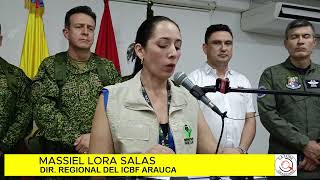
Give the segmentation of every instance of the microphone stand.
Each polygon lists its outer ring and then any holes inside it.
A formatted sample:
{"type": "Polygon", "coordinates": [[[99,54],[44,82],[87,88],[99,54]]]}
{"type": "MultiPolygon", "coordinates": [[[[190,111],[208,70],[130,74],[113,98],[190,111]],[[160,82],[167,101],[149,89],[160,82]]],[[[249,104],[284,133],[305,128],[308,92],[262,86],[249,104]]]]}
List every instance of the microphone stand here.
{"type": "MultiPolygon", "coordinates": [[[[245,88],[230,88],[229,85],[230,83],[228,79],[222,79],[218,78],[216,81],[216,85],[214,86],[209,86],[199,87],[203,92],[205,94],[209,92],[217,92],[217,91],[224,94],[231,92],[251,93],[264,94],[270,94],[285,95],[304,96],[313,96],[320,97],[320,93],[311,92],[297,91],[274,90],[261,89],[245,88]]],[[[220,115],[222,119],[222,127],[216,150],[216,154],[218,154],[218,149],[222,138],[224,127],[224,120],[226,116],[227,118],[227,112],[224,112],[223,115],[220,115]]]]}
{"type": "Polygon", "coordinates": [[[303,96],[313,96],[320,97],[320,93],[310,92],[300,91],[296,91],[276,90],[259,89],[247,88],[233,88],[229,87],[229,83],[230,84],[228,79],[222,79],[218,78],[216,81],[216,85],[214,86],[210,86],[200,87],[201,89],[204,93],[213,92],[217,92],[217,91],[224,94],[231,92],[251,93],[264,94],[271,94],[284,95],[303,96]]]}
{"type": "Polygon", "coordinates": [[[220,92],[224,94],[231,92],[251,93],[262,94],[271,94],[284,95],[303,96],[313,96],[320,97],[320,93],[311,92],[297,91],[276,90],[259,89],[247,88],[231,88],[229,87],[225,92],[221,92],[220,89],[215,86],[207,86],[203,87],[199,87],[206,93],[211,92],[220,92]]]}

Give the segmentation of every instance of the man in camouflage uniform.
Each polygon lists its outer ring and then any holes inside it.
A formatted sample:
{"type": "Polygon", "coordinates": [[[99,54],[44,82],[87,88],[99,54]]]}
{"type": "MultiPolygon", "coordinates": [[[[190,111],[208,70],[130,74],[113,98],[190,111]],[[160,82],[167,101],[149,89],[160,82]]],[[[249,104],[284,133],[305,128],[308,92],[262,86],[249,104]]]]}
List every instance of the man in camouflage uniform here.
{"type": "Polygon", "coordinates": [[[62,32],[69,43],[68,51],[56,54],[47,58],[41,63],[38,73],[33,82],[32,89],[32,101],[34,104],[34,118],[39,129],[37,134],[40,138],[43,153],[87,153],[89,145],[91,125],[100,91],[103,86],[120,82],[121,78],[110,61],[101,58],[91,52],[90,49],[94,40],[94,33],[96,22],[96,16],[89,6],[78,6],[68,11],[65,17],[65,27],[62,32]],[[104,76],[103,80],[101,76],[101,68],[104,76]]]}
{"type": "MultiPolygon", "coordinates": [[[[258,100],[258,105],[261,122],[270,133],[269,146],[269,153],[276,154],[283,154],[285,153],[298,154],[298,178],[315,179],[320,179],[320,168],[319,164],[320,152],[320,147],[319,143],[320,135],[320,101],[319,97],[288,96],[280,95],[259,95],[258,100]]],[[[260,79],[259,86],[264,89],[278,90],[315,92],[320,93],[320,65],[312,63],[311,58],[312,51],[316,44],[316,40],[314,28],[312,24],[305,20],[295,20],[288,24],[286,31],[286,37],[284,44],[290,55],[285,62],[268,68],[264,71],[260,79]]]]}
{"type": "MultiPolygon", "coordinates": [[[[3,171],[3,153],[15,153],[16,149],[16,146],[20,140],[20,142],[30,133],[32,128],[31,105],[30,101],[31,89],[31,81],[25,74],[22,70],[10,64],[2,58],[0,56],[0,158],[1,164],[0,175],[0,179],[2,179],[3,171]]],[[[1,26],[0,26],[0,47],[2,43],[1,26]]]]}

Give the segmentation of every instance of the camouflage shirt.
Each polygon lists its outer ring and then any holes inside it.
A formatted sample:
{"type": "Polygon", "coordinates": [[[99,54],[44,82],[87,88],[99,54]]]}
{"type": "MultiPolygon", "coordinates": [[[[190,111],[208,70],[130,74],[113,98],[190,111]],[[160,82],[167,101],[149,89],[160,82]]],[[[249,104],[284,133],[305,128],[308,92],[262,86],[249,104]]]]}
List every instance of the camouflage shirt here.
{"type": "Polygon", "coordinates": [[[25,74],[22,70],[6,62],[0,57],[1,64],[0,67],[0,150],[5,152],[9,152],[13,149],[17,142],[25,137],[30,132],[32,128],[31,105],[30,101],[31,89],[31,81],[25,74]],[[7,76],[5,72],[11,75],[13,78],[15,86],[15,89],[10,88],[7,76]]]}
{"type": "MultiPolygon", "coordinates": [[[[34,79],[32,87],[32,101],[34,105],[33,116],[34,114],[34,119],[40,131],[39,135],[50,141],[61,143],[71,148],[76,139],[82,134],[90,133],[92,124],[92,121],[100,91],[103,86],[99,78],[97,71],[96,59],[92,55],[85,66],[80,67],[76,63],[72,63],[72,60],[68,59],[66,65],[67,77],[65,78],[65,82],[62,88],[61,101],[61,108],[57,108],[57,104],[59,96],[59,89],[55,77],[55,60],[58,58],[54,55],[47,58],[40,65],[38,73],[34,79]]],[[[108,75],[109,84],[114,84],[121,81],[121,78],[111,62],[105,59],[101,65],[104,65],[108,75]]]]}

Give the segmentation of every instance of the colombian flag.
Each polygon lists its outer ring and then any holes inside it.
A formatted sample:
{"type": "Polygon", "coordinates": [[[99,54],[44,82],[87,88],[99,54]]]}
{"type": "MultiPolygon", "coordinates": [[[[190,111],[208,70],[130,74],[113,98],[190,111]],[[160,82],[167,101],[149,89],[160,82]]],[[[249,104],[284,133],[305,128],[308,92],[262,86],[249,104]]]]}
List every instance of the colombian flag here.
{"type": "Polygon", "coordinates": [[[46,39],[44,30],[44,26],[42,18],[44,11],[44,4],[43,0],[25,0],[25,9],[29,9],[29,13],[26,28],[24,42],[20,62],[20,67],[25,73],[31,79],[37,74],[38,68],[40,64],[43,59],[49,56],[49,53],[46,39]]]}

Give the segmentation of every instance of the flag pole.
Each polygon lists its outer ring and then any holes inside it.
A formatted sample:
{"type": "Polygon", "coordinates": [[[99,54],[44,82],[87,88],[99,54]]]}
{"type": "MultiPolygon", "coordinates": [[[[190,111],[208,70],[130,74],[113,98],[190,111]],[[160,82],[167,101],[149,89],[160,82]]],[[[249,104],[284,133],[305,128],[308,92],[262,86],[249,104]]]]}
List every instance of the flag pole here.
{"type": "Polygon", "coordinates": [[[154,3],[152,0],[148,0],[147,5],[147,19],[151,19],[149,18],[153,17],[154,13],[152,9],[152,7],[154,3]]]}

